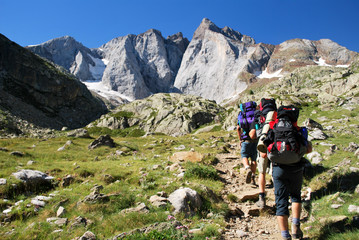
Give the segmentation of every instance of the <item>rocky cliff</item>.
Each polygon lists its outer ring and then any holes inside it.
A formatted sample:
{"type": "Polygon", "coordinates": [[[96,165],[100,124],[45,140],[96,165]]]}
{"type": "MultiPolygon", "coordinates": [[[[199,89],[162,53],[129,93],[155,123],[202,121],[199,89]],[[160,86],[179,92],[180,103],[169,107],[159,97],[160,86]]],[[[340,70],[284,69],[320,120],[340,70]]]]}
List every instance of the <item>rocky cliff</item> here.
{"type": "Polygon", "coordinates": [[[184,55],[180,69],[176,78],[174,86],[182,92],[186,94],[193,94],[221,102],[225,99],[236,95],[246,89],[251,79],[255,79],[253,73],[264,70],[274,49],[274,45],[256,44],[253,38],[244,35],[227,27],[220,29],[208,19],[204,19],[196,31],[184,55]]]}
{"type": "Polygon", "coordinates": [[[71,128],[77,128],[87,124],[102,115],[107,110],[103,102],[93,96],[88,90],[85,85],[71,75],[65,73],[63,69],[46,60],[37,56],[30,51],[22,47],[11,41],[1,34],[0,37],[0,106],[3,111],[8,111],[12,114],[26,120],[39,126],[60,129],[65,126],[71,128]]]}
{"type": "Polygon", "coordinates": [[[208,19],[204,18],[194,34],[190,43],[180,33],[164,38],[158,30],[151,29],[144,33],[115,38],[97,49],[88,49],[70,37],[65,37],[52,40],[40,45],[28,48],[34,52],[66,68],[81,80],[101,80],[106,87],[122,94],[128,100],[141,99],[156,93],[165,92],[173,92],[197,95],[223,104],[263,78],[269,78],[285,76],[299,67],[310,65],[349,66],[357,54],[328,39],[315,41],[303,39],[292,39],[275,46],[270,44],[256,43],[254,39],[228,27],[220,28],[208,19]]]}

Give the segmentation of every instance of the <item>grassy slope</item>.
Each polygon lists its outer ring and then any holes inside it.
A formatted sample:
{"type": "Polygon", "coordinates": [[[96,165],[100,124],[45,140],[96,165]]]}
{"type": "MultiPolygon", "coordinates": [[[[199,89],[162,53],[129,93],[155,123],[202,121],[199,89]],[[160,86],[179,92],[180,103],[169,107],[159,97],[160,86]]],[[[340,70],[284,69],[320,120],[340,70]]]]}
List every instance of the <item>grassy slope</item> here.
{"type": "MultiPolygon", "coordinates": [[[[184,179],[178,179],[170,172],[162,169],[152,170],[153,165],[160,164],[164,168],[169,164],[168,157],[179,150],[173,149],[181,145],[185,145],[187,152],[192,148],[199,152],[206,153],[215,153],[219,149],[210,147],[216,141],[219,146],[230,140],[225,141],[211,140],[209,134],[194,137],[175,138],[164,136],[151,136],[144,138],[113,138],[119,147],[111,149],[107,147],[101,147],[91,151],[86,148],[92,139],[71,139],[73,143],[63,151],[56,151],[70,138],[55,138],[42,141],[35,139],[0,139],[0,147],[8,148],[9,152],[0,152],[0,177],[6,178],[9,183],[5,186],[0,186],[0,194],[13,195],[11,191],[16,191],[9,186],[17,181],[9,176],[18,169],[31,169],[43,171],[54,177],[59,183],[64,176],[71,174],[77,180],[67,188],[58,187],[52,191],[42,193],[46,196],[54,192],[56,196],[39,212],[34,213],[34,207],[26,207],[35,193],[29,195],[17,194],[7,202],[1,200],[1,210],[5,209],[8,203],[12,204],[20,200],[24,200],[18,210],[13,210],[11,214],[16,220],[0,228],[0,235],[10,239],[25,239],[29,236],[39,239],[45,239],[55,230],[61,228],[53,226],[46,222],[46,218],[56,216],[57,206],[59,202],[66,200],[64,206],[67,211],[65,216],[71,222],[78,216],[83,216],[92,222],[87,229],[96,233],[97,237],[101,239],[112,237],[119,233],[142,227],[155,222],[166,222],[170,208],[170,204],[164,209],[152,208],[148,202],[148,198],[160,191],[164,191],[169,194],[181,186],[188,186],[200,192],[202,191],[200,185],[204,185],[218,193],[223,185],[218,179],[201,179],[195,176],[189,176],[184,179]],[[101,193],[119,195],[111,197],[109,202],[93,204],[81,204],[77,206],[77,203],[90,193],[92,187],[96,184],[105,186],[101,193]],[[137,202],[145,202],[150,208],[150,214],[135,214],[119,215],[120,210],[135,206],[137,202]],[[25,153],[24,157],[13,157],[8,153],[15,150],[25,153]],[[127,152],[127,156],[115,156],[115,150],[122,150],[127,152]],[[105,174],[111,175],[116,182],[110,183],[105,180],[105,174]],[[35,161],[34,165],[26,166],[29,160],[35,161]],[[13,227],[16,231],[10,235],[6,235],[13,227]],[[32,224],[36,224],[29,228],[32,224]]],[[[224,205],[209,202],[196,217],[185,221],[193,228],[204,225],[210,226],[216,223],[223,224],[223,217],[224,205]],[[202,223],[201,218],[211,211],[217,216],[208,223],[202,223]]],[[[51,236],[62,239],[69,239],[82,235],[85,231],[84,227],[70,229],[71,223],[63,227],[64,231],[51,236]]],[[[210,134],[222,136],[220,132],[210,134]]],[[[183,220],[183,217],[179,216],[179,220],[183,220]]],[[[202,171],[207,170],[201,167],[202,171]]]]}

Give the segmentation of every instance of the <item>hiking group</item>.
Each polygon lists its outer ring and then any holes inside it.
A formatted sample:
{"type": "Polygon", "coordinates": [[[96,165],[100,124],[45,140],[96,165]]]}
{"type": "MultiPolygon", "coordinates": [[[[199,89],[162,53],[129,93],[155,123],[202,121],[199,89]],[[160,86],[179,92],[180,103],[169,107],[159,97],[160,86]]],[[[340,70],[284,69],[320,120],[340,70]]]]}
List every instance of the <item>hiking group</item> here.
{"type": "Polygon", "coordinates": [[[266,207],[266,194],[265,190],[266,182],[266,173],[271,173],[271,180],[274,184],[274,188],[277,220],[281,233],[283,239],[300,239],[304,236],[300,228],[301,198],[301,191],[303,179],[303,173],[305,161],[304,154],[311,152],[312,148],[311,144],[307,139],[307,129],[304,127],[298,127],[297,122],[299,115],[299,109],[292,105],[277,107],[276,103],[274,98],[262,98],[259,105],[252,101],[240,104],[240,111],[238,115],[237,130],[238,136],[240,140],[240,152],[245,171],[245,175],[246,183],[256,185],[255,178],[256,172],[258,168],[258,176],[259,198],[255,205],[261,208],[266,207]],[[289,196],[291,199],[292,221],[290,235],[288,222],[289,212],[289,196]]]}

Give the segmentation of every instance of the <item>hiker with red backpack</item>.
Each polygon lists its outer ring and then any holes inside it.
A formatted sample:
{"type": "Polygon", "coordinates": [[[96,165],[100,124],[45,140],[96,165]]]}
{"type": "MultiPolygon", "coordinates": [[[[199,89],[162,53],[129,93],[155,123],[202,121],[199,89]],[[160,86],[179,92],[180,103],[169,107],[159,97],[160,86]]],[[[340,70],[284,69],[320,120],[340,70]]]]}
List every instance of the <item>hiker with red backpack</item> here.
{"type": "Polygon", "coordinates": [[[245,169],[246,179],[246,184],[251,183],[255,184],[256,161],[257,155],[257,145],[256,130],[253,123],[255,118],[255,112],[257,108],[257,104],[253,101],[243,103],[239,105],[240,111],[238,115],[237,130],[238,136],[240,140],[240,145],[242,161],[245,169]]]}
{"type": "Polygon", "coordinates": [[[304,236],[300,228],[301,198],[301,191],[303,179],[304,161],[303,155],[312,151],[311,143],[307,141],[307,131],[305,127],[298,127],[297,122],[299,115],[299,109],[291,105],[289,106],[282,106],[278,108],[277,119],[270,124],[270,128],[263,142],[267,146],[267,152],[268,158],[272,163],[272,174],[274,186],[277,219],[283,239],[300,239],[304,236]],[[289,212],[289,196],[291,197],[292,221],[291,231],[292,235],[289,232],[288,222],[289,212]]]}
{"type": "Polygon", "coordinates": [[[259,115],[257,119],[259,127],[256,132],[256,134],[259,140],[257,147],[259,153],[257,160],[257,166],[259,174],[258,178],[259,192],[259,198],[256,204],[258,207],[263,208],[266,206],[265,190],[266,180],[266,172],[269,164],[267,156],[267,147],[263,144],[263,140],[266,136],[269,129],[269,124],[276,120],[277,114],[277,107],[274,98],[262,98],[260,102],[258,114],[259,115]]]}

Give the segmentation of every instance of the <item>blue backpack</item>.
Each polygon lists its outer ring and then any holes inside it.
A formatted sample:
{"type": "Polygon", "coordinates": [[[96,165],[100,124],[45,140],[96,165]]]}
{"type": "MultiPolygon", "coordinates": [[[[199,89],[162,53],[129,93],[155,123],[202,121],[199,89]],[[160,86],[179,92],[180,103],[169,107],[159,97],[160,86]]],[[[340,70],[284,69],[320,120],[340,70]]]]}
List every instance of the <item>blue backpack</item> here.
{"type": "Polygon", "coordinates": [[[253,121],[254,121],[255,117],[255,113],[257,104],[253,101],[248,101],[250,102],[243,103],[239,105],[241,111],[239,112],[238,117],[238,121],[237,123],[243,131],[241,135],[241,139],[244,140],[248,139],[250,138],[248,134],[249,134],[250,126],[253,121]]]}

